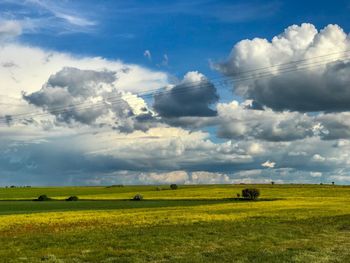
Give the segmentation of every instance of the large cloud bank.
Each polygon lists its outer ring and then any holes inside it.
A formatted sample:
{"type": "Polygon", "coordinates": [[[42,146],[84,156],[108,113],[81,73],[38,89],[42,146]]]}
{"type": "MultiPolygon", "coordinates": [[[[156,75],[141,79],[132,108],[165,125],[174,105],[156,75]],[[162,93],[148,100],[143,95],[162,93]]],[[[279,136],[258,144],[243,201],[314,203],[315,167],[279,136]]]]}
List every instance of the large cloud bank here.
{"type": "Polygon", "coordinates": [[[350,90],[349,86],[350,74],[349,52],[350,48],[350,38],[338,25],[329,25],[319,31],[311,24],[304,24],[300,26],[293,25],[289,27],[281,34],[270,40],[259,38],[241,41],[234,46],[228,59],[225,63],[218,65],[219,70],[227,75],[237,79],[234,89],[237,94],[246,98],[254,100],[261,104],[276,110],[287,110],[307,112],[314,111],[345,111],[350,110],[350,90]]]}
{"type": "Polygon", "coordinates": [[[1,171],[0,184],[101,184],[124,183],[129,184],[202,183],[299,182],[319,183],[326,182],[349,183],[350,137],[350,89],[348,85],[349,68],[346,53],[350,39],[339,26],[330,25],[319,31],[312,25],[291,26],[270,41],[265,39],[243,40],[235,45],[227,61],[217,65],[220,71],[236,80],[233,89],[238,98],[227,102],[220,101],[216,85],[198,71],[190,71],[179,81],[170,84],[169,74],[116,60],[110,60],[99,57],[78,57],[67,53],[50,51],[26,45],[10,40],[22,32],[12,23],[0,25],[0,79],[0,165],[1,171]],[[161,88],[168,87],[156,93],[153,98],[147,99],[137,94],[161,88]]]}

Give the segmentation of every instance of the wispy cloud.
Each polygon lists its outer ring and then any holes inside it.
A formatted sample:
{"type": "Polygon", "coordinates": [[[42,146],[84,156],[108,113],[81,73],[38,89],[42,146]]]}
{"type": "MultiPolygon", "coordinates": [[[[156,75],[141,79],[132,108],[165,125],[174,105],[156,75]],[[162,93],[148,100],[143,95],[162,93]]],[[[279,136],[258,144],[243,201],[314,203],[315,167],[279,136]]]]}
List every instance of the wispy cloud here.
{"type": "Polygon", "coordinates": [[[115,12],[120,15],[141,14],[155,14],[160,15],[177,14],[197,16],[211,18],[219,20],[222,22],[233,23],[250,21],[260,19],[274,15],[279,9],[281,5],[279,1],[267,1],[261,2],[253,1],[218,3],[217,1],[199,0],[192,1],[178,1],[171,4],[167,3],[166,4],[148,5],[139,5],[127,4],[119,7],[115,12]]]}
{"type": "Polygon", "coordinates": [[[35,5],[47,11],[57,18],[65,20],[68,23],[75,26],[84,27],[88,27],[93,26],[97,24],[96,21],[91,20],[81,15],[81,9],[78,16],[78,12],[73,9],[72,6],[64,5],[62,5],[62,1],[60,2],[47,0],[49,1],[35,0],[28,0],[24,2],[26,3],[35,5]]]}
{"type": "Polygon", "coordinates": [[[33,0],[20,1],[14,0],[6,0],[1,2],[0,1],[0,6],[6,6],[6,11],[0,12],[0,13],[3,18],[17,20],[22,26],[24,31],[28,33],[29,32],[46,31],[56,33],[83,32],[92,32],[97,24],[97,21],[86,15],[82,9],[77,7],[74,3],[69,1],[33,0]]]}
{"type": "Polygon", "coordinates": [[[21,34],[22,32],[22,27],[20,23],[16,21],[12,20],[8,20],[6,21],[0,21],[0,39],[5,39],[15,37],[21,34]]]}
{"type": "Polygon", "coordinates": [[[55,13],[56,17],[61,18],[65,20],[71,24],[74,25],[83,27],[87,27],[96,25],[96,22],[87,20],[87,19],[75,16],[62,13],[57,12],[55,13]]]}
{"type": "Polygon", "coordinates": [[[144,57],[145,57],[150,61],[152,61],[152,56],[150,50],[145,50],[144,53],[144,57]]]}

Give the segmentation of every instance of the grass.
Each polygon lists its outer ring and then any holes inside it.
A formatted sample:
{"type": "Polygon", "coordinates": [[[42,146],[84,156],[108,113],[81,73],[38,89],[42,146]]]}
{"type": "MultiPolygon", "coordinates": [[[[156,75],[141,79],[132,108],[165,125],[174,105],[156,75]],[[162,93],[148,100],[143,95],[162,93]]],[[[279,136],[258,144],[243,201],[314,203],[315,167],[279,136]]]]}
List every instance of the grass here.
{"type": "Polygon", "coordinates": [[[271,198],[290,198],[305,197],[309,198],[316,197],[336,197],[336,195],[341,195],[345,192],[349,193],[349,187],[344,186],[318,185],[241,185],[190,185],[182,186],[177,190],[170,190],[170,186],[160,186],[163,190],[157,191],[155,186],[136,186],[114,187],[42,187],[20,188],[6,188],[0,189],[0,200],[32,200],[43,194],[56,199],[62,199],[75,195],[83,199],[129,199],[138,193],[142,193],[146,199],[213,199],[232,198],[237,193],[241,193],[242,188],[253,187],[258,188],[262,190],[262,197],[271,198]],[[338,188],[337,193],[333,190],[338,188]],[[293,193],[291,196],[291,190],[293,193]]]}
{"type": "Polygon", "coordinates": [[[177,190],[168,190],[156,191],[156,186],[100,187],[30,188],[0,189],[0,236],[0,259],[4,262],[346,262],[350,257],[350,208],[349,202],[350,187],[334,186],[296,185],[259,185],[252,186],[260,189],[262,200],[257,202],[244,202],[231,199],[247,185],[211,185],[209,186],[182,186],[177,190]],[[84,200],[74,202],[58,201],[38,202],[17,200],[37,198],[41,193],[57,199],[64,199],[73,194],[84,200]],[[129,201],[137,193],[142,193],[145,201],[129,201]]]}

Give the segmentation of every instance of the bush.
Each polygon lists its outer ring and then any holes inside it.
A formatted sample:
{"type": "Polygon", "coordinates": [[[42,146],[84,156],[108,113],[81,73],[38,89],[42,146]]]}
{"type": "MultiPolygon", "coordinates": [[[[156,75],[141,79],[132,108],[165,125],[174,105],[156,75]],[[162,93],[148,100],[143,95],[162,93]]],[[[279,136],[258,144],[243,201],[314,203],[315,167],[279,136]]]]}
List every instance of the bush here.
{"type": "Polygon", "coordinates": [[[120,187],[124,187],[124,185],[120,184],[118,185],[112,185],[105,187],[107,188],[111,188],[120,187]]]}
{"type": "Polygon", "coordinates": [[[77,201],[80,199],[76,196],[70,196],[70,197],[65,200],[67,201],[77,201]]]}
{"type": "Polygon", "coordinates": [[[156,191],[161,191],[163,189],[160,187],[156,187],[156,191]]]}
{"type": "Polygon", "coordinates": [[[178,188],[177,184],[171,184],[170,187],[173,191],[174,190],[178,189],[178,188]]]}
{"type": "Polygon", "coordinates": [[[240,198],[240,194],[238,193],[236,194],[237,198],[240,198]]]}
{"type": "Polygon", "coordinates": [[[132,200],[136,201],[140,201],[143,200],[143,196],[140,194],[136,194],[133,198],[132,200]]]}
{"type": "Polygon", "coordinates": [[[249,188],[251,189],[246,189],[242,190],[242,197],[249,200],[254,200],[258,199],[259,195],[260,195],[260,191],[259,190],[254,188],[249,188]]]}
{"type": "Polygon", "coordinates": [[[49,201],[53,199],[50,198],[46,195],[41,195],[35,200],[40,201],[49,201]]]}

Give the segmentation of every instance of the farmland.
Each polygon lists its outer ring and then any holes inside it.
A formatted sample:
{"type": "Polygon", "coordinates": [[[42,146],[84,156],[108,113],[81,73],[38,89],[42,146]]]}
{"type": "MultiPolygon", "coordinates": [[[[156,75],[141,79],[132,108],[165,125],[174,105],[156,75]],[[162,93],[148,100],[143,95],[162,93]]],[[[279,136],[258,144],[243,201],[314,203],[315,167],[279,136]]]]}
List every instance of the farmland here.
{"type": "Polygon", "coordinates": [[[155,186],[90,187],[0,188],[0,259],[4,262],[347,262],[350,257],[350,186],[312,185],[202,185],[200,186],[181,186],[176,190],[170,190],[168,186],[160,186],[161,190],[155,186]],[[260,189],[261,195],[258,201],[244,201],[235,199],[237,193],[247,187],[254,187],[260,189]],[[31,201],[44,193],[55,200],[42,202],[31,201]],[[138,192],[144,196],[144,201],[133,201],[129,200],[138,192]],[[81,201],[73,202],[64,201],[68,196],[77,195],[81,201]]]}

